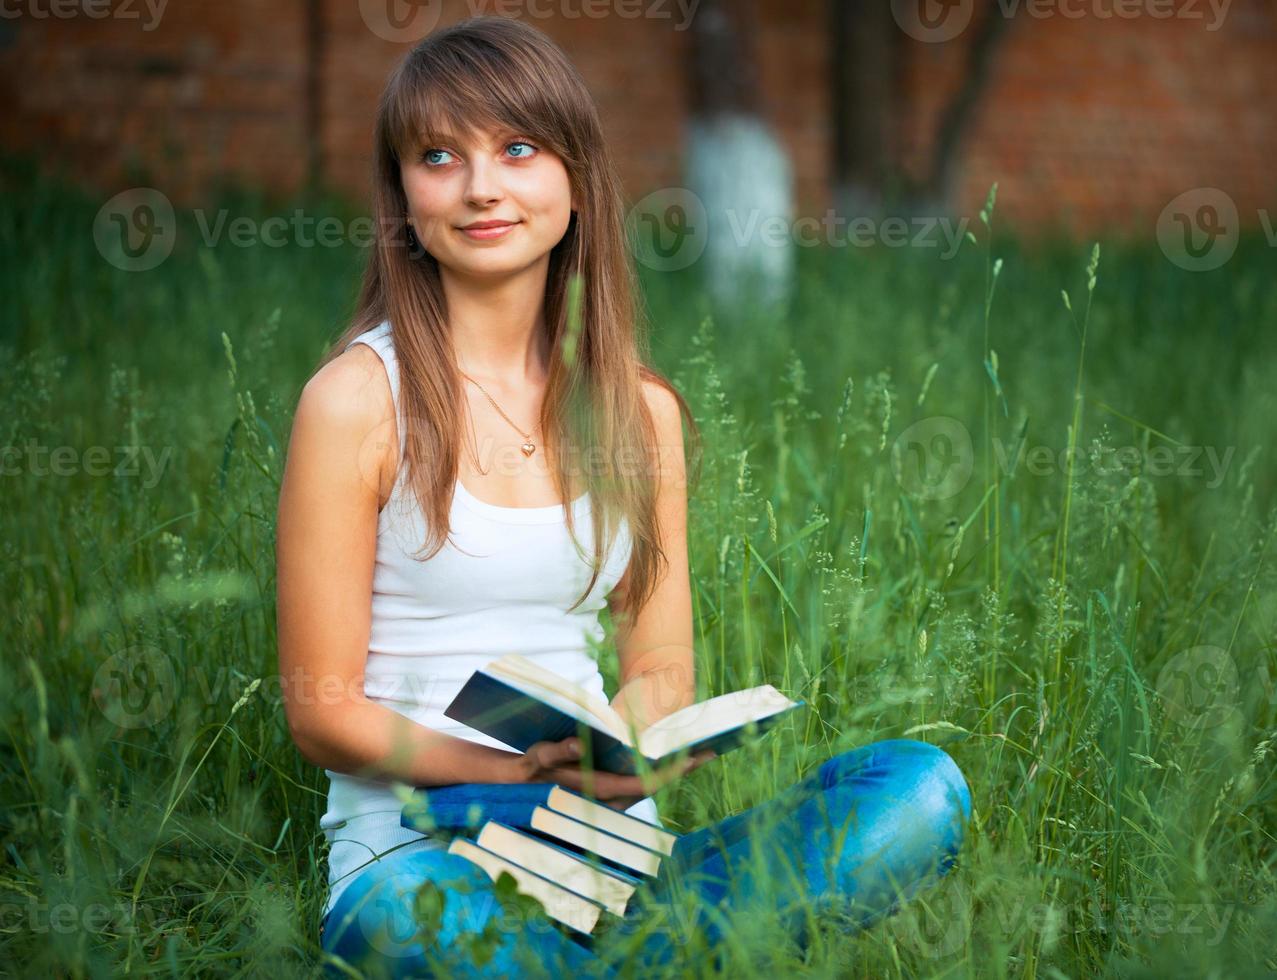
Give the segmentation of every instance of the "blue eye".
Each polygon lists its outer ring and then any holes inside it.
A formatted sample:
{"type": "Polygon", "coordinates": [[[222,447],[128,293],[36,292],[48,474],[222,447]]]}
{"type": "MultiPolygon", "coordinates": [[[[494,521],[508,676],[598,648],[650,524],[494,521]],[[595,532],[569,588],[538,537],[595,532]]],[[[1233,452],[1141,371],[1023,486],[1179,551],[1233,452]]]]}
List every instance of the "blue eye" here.
{"type": "Polygon", "coordinates": [[[432,165],[438,161],[430,159],[432,154],[446,154],[450,151],[439,149],[427,149],[422,154],[422,161],[432,165]]]}
{"type": "MultiPolygon", "coordinates": [[[[511,147],[516,147],[521,146],[526,147],[533,151],[537,149],[533,144],[523,140],[519,140],[508,145],[511,147]]],[[[516,158],[525,158],[530,154],[522,154],[516,158]]]]}

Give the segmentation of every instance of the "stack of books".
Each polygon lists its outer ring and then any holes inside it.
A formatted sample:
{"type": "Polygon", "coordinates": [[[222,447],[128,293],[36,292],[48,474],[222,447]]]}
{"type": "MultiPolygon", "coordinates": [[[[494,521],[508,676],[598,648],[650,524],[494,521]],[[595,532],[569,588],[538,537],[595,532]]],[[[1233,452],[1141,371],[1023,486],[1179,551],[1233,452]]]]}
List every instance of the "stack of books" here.
{"type": "Polygon", "coordinates": [[[679,835],[553,783],[531,784],[464,784],[418,789],[401,813],[402,825],[426,834],[453,833],[448,849],[478,865],[495,882],[503,871],[512,875],[519,891],[536,899],[549,916],[585,936],[593,933],[604,912],[623,918],[634,893],[644,881],[657,877],[662,859],[671,854],[679,835]]]}

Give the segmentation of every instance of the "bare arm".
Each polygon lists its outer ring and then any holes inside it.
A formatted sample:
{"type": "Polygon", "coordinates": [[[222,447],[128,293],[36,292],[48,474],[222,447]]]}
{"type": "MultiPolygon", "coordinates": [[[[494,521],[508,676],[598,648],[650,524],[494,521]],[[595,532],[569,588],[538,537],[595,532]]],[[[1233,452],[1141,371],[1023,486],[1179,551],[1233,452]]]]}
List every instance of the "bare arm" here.
{"type": "Polygon", "coordinates": [[[302,755],[317,766],[370,778],[393,778],[416,785],[519,781],[518,754],[495,749],[423,726],[364,696],[364,674],[371,624],[371,595],[379,505],[386,496],[398,446],[389,382],[375,351],[358,344],[318,372],[305,386],[294,419],[279,502],[276,557],[279,664],[289,730],[302,755]]]}
{"type": "Polygon", "coordinates": [[[681,417],[675,397],[659,385],[649,382],[646,391],[657,435],[659,478],[657,509],[663,548],[669,563],[643,608],[636,611],[629,608],[625,575],[608,601],[618,615],[617,640],[621,687],[611,705],[640,729],[695,701],[692,616],[687,544],[687,491],[681,417]]]}

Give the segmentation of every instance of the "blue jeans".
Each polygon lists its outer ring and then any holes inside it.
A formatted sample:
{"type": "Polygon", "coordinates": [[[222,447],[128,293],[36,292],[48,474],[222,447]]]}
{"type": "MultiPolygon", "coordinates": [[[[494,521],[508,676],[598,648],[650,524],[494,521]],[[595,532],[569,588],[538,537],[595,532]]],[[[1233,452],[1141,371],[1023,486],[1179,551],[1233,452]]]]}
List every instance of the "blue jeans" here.
{"type": "Polygon", "coordinates": [[[340,896],[322,927],[322,947],[371,976],[501,977],[526,973],[535,976],[612,976],[618,962],[629,972],[683,962],[704,963],[707,954],[719,962],[723,941],[746,915],[772,916],[804,948],[814,916],[832,913],[849,933],[876,922],[951,869],[972,809],[969,789],[954,760],[940,748],[913,739],[891,739],[840,753],[769,801],[681,837],[658,875],[634,893],[625,917],[596,940],[571,938],[539,914],[525,915],[498,902],[491,878],[468,860],[441,850],[387,856],[360,872],[340,896]],[[469,943],[493,952],[478,966],[470,958],[469,943]]]}

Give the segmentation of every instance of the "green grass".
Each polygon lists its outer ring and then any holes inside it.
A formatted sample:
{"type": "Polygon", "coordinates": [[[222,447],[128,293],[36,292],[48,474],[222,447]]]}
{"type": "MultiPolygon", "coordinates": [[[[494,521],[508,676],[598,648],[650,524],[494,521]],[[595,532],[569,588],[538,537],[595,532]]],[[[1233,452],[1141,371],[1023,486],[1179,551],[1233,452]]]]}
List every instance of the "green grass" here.
{"type": "MultiPolygon", "coordinates": [[[[853,937],[822,927],[806,958],[761,930],[730,946],[732,975],[919,976],[1261,975],[1273,972],[1275,619],[1273,425],[1277,366],[1267,334],[1277,319],[1272,250],[1247,240],[1224,269],[1198,276],[1177,269],[1149,242],[1103,242],[1093,293],[1088,287],[1089,244],[1023,246],[974,219],[978,241],[945,263],[931,249],[802,250],[800,297],[790,317],[708,312],[689,274],[645,276],[659,362],[690,400],[706,437],[705,479],[691,502],[690,548],[701,695],[769,682],[812,705],[793,723],[661,792],[661,815],[686,831],[768,799],[837,751],[903,734],[944,745],[969,777],[976,809],[959,868],[897,916],[853,937]],[[920,476],[944,477],[944,460],[972,468],[944,499],[928,499],[920,476]],[[1150,465],[1098,469],[1091,453],[1107,446],[1150,465]],[[1043,450],[1006,469],[998,464],[1020,441],[1043,450]],[[905,429],[933,467],[919,475],[905,429]]],[[[351,309],[362,256],[358,248],[200,248],[188,223],[172,257],[152,272],[120,272],[98,255],[90,228],[101,201],[9,166],[0,214],[5,447],[2,559],[6,621],[0,774],[3,798],[0,963],[18,974],[311,974],[321,962],[316,937],[323,886],[323,774],[301,760],[286,734],[275,671],[273,524],[290,414],[304,379],[351,309]],[[144,697],[122,705],[110,699],[111,674],[133,651],[146,651],[133,677],[144,697]],[[129,458],[117,446],[143,449],[139,473],[110,471],[129,458]]],[[[293,204],[227,192],[229,214],[290,214],[293,204]]],[[[313,200],[308,213],[351,215],[339,202],[313,200]]],[[[615,657],[600,662],[614,691],[615,657]]]]}

